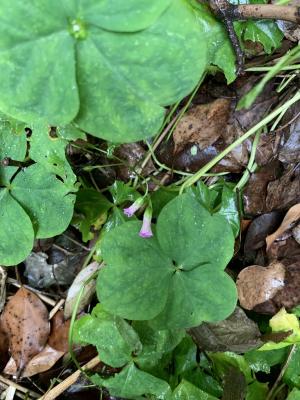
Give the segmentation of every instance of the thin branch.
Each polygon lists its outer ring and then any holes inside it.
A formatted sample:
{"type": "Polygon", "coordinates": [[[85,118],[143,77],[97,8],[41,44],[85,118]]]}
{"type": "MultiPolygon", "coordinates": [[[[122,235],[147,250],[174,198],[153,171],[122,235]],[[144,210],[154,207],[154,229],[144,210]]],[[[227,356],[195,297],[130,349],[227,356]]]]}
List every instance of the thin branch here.
{"type": "MultiPolygon", "coordinates": [[[[78,370],[71,375],[48,392],[43,396],[39,398],[41,399],[39,400],[53,400],[57,398],[59,396],[73,384],[76,382],[79,377],[82,371],[78,370]]],[[[100,362],[100,360],[98,356],[97,356],[91,360],[81,368],[85,371],[92,369],[96,367],[100,362]]]]}
{"type": "Polygon", "coordinates": [[[282,20],[300,24],[300,7],[292,6],[282,6],[270,4],[246,4],[242,5],[233,5],[233,10],[232,15],[233,19],[241,20],[244,19],[265,19],[282,20]]]}

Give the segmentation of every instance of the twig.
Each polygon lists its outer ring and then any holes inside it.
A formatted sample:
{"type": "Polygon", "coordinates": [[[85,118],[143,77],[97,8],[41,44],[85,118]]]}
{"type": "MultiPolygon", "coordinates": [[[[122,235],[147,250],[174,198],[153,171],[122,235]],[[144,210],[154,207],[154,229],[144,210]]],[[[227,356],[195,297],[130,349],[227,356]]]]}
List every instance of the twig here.
{"type": "Polygon", "coordinates": [[[65,302],[65,299],[60,299],[57,303],[49,313],[49,319],[50,321],[53,317],[62,306],[65,302]]]}
{"type": "MultiPolygon", "coordinates": [[[[82,371],[78,370],[71,375],[52,389],[38,400],[53,400],[57,398],[59,396],[68,388],[77,381],[82,371]]],[[[81,368],[85,371],[92,369],[97,366],[100,362],[100,360],[98,356],[97,356],[91,360],[81,368]]]]}
{"type": "Polygon", "coordinates": [[[9,386],[6,391],[5,400],[13,400],[15,396],[16,390],[16,388],[12,386],[9,386]]]}
{"type": "Polygon", "coordinates": [[[282,20],[292,22],[298,24],[300,23],[300,8],[296,6],[282,6],[270,4],[245,4],[241,5],[233,5],[233,18],[238,20],[247,19],[265,19],[282,20]]]}
{"type": "Polygon", "coordinates": [[[266,400],[270,400],[271,399],[273,394],[281,380],[287,368],[296,349],[296,344],[293,344],[290,349],[286,360],[274,384],[268,394],[266,400]]]}
{"type": "MultiPolygon", "coordinates": [[[[152,147],[152,150],[155,151],[165,137],[176,121],[178,117],[177,114],[166,127],[152,147]]],[[[143,161],[140,167],[138,172],[141,173],[151,158],[152,155],[150,151],[143,161]]]]}
{"type": "Polygon", "coordinates": [[[0,381],[4,383],[4,384],[8,386],[12,386],[16,388],[19,391],[23,393],[28,394],[32,397],[35,398],[40,398],[40,394],[37,393],[31,390],[27,389],[20,385],[6,378],[1,375],[0,376],[0,381]]]}
{"type": "MultiPolygon", "coordinates": [[[[226,28],[231,44],[236,56],[236,74],[239,75],[244,73],[244,54],[242,49],[237,35],[234,28],[233,21],[236,17],[235,13],[236,11],[236,6],[233,5],[226,0],[210,0],[210,7],[214,12],[216,16],[220,18],[223,22],[226,28]]],[[[241,19],[240,17],[236,19],[241,19]]]]}
{"type": "Polygon", "coordinates": [[[16,287],[20,288],[22,286],[36,294],[41,300],[53,307],[56,305],[56,301],[41,293],[40,292],[40,291],[31,287],[27,285],[20,285],[15,279],[9,278],[6,281],[16,287]]]}
{"type": "Polygon", "coordinates": [[[294,122],[300,115],[300,110],[292,119],[282,126],[280,127],[275,130],[271,130],[269,133],[269,134],[273,134],[279,132],[284,129],[286,128],[294,122]]]}

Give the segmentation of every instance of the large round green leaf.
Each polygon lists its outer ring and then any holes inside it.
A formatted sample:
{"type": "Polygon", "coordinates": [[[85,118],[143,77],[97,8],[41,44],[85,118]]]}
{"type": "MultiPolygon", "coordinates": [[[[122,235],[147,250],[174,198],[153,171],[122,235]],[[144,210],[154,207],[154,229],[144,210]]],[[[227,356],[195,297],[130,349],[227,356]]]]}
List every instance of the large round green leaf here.
{"type": "Polygon", "coordinates": [[[25,259],[30,252],[33,246],[34,233],[30,219],[23,209],[13,198],[9,193],[7,189],[0,189],[0,263],[6,266],[18,264],[25,259]]]}
{"type": "Polygon", "coordinates": [[[156,133],[162,122],[164,114],[164,106],[180,100],[192,90],[204,71],[207,63],[206,44],[201,35],[201,30],[191,7],[185,0],[158,0],[154,1],[138,0],[123,1],[93,0],[33,0],[26,4],[21,0],[14,0],[13,8],[10,0],[2,0],[0,6],[0,67],[1,71],[0,90],[0,109],[16,118],[29,122],[39,119],[50,125],[63,125],[75,120],[79,127],[97,136],[114,141],[128,142],[148,137],[156,133]]]}
{"type": "Polygon", "coordinates": [[[64,0],[65,6],[68,10],[76,10],[77,14],[81,15],[91,23],[102,28],[118,32],[132,32],[144,29],[151,25],[163,12],[170,4],[172,0],[143,0],[135,1],[137,0],[103,0],[99,1],[93,0],[64,0]]]}
{"type": "Polygon", "coordinates": [[[102,255],[107,266],[99,272],[97,287],[98,296],[104,307],[111,312],[128,319],[137,320],[146,320],[153,319],[152,323],[154,327],[183,328],[195,326],[204,321],[213,321],[225,319],[234,309],[236,302],[236,289],[234,283],[224,270],[233,254],[234,239],[231,227],[224,217],[219,215],[211,215],[195,198],[188,194],[184,194],[169,202],[159,216],[154,238],[144,239],[137,236],[140,226],[139,222],[128,222],[114,229],[103,238],[102,255]]]}
{"type": "Polygon", "coordinates": [[[72,217],[75,199],[74,195],[69,193],[69,187],[65,185],[62,181],[56,178],[56,176],[50,173],[42,165],[35,164],[20,171],[11,183],[10,188],[12,197],[23,207],[30,217],[36,234],[36,238],[45,238],[54,236],[64,231],[67,227],[72,217]]]}
{"type": "Polygon", "coordinates": [[[171,201],[164,207],[159,216],[157,226],[157,232],[158,240],[164,252],[175,261],[178,266],[184,270],[194,270],[199,265],[204,265],[209,266],[215,270],[219,269],[223,270],[233,256],[233,234],[230,225],[224,221],[224,217],[216,214],[212,215],[203,207],[199,205],[196,199],[189,195],[183,195],[177,197],[175,201],[171,201]]]}
{"type": "Polygon", "coordinates": [[[201,266],[191,271],[187,272],[178,271],[174,274],[167,302],[163,311],[151,323],[152,326],[158,329],[162,326],[170,328],[176,328],[197,326],[202,321],[218,321],[224,319],[232,313],[236,305],[237,294],[235,284],[228,274],[222,271],[217,270],[209,266],[201,266]]]}
{"type": "Polygon", "coordinates": [[[103,258],[108,265],[99,275],[98,282],[98,296],[106,309],[122,317],[134,320],[146,320],[154,318],[163,308],[167,300],[169,282],[173,273],[172,260],[163,254],[156,239],[151,237],[148,241],[138,236],[141,224],[137,221],[123,224],[109,232],[104,238],[101,249],[103,258]]]}

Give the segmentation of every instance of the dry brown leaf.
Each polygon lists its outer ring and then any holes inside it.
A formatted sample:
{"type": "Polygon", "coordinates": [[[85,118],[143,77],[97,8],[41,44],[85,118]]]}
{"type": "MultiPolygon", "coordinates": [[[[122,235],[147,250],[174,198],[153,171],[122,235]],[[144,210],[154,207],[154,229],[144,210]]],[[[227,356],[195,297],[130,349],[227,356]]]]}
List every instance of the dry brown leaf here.
{"type": "Polygon", "coordinates": [[[9,343],[7,335],[3,328],[1,318],[0,320],[0,372],[3,369],[9,358],[8,350],[9,348],[9,343]]]}
{"type": "Polygon", "coordinates": [[[48,344],[54,349],[65,353],[66,352],[68,351],[68,339],[70,324],[70,320],[65,321],[63,311],[58,311],[52,319],[52,321],[51,332],[48,340],[48,344]]]}
{"type": "Polygon", "coordinates": [[[38,296],[23,287],[21,287],[14,296],[10,299],[5,308],[2,316],[3,326],[9,338],[9,344],[10,352],[16,363],[18,372],[17,375],[20,375],[25,367],[31,359],[43,349],[47,341],[50,331],[50,325],[48,319],[48,313],[47,309],[38,296]]]}
{"type": "Polygon", "coordinates": [[[190,109],[180,120],[175,130],[173,135],[175,146],[175,153],[182,150],[188,143],[193,143],[198,144],[201,150],[213,144],[221,135],[223,130],[225,130],[230,110],[230,100],[226,99],[218,99],[211,103],[198,105],[190,109]]]}
{"type": "MultiPolygon", "coordinates": [[[[30,377],[39,373],[49,370],[64,354],[64,352],[58,351],[54,349],[47,344],[44,349],[38,354],[32,358],[26,366],[22,373],[22,377],[30,377]]],[[[13,358],[11,357],[4,370],[4,373],[11,375],[17,375],[17,367],[15,362],[13,358]]]]}
{"type": "Polygon", "coordinates": [[[238,297],[241,305],[244,309],[251,310],[256,306],[269,300],[275,295],[278,290],[282,289],[284,285],[285,271],[284,265],[278,262],[270,264],[268,267],[263,267],[258,265],[254,265],[247,267],[240,272],[237,279],[237,283],[238,297]]]}
{"type": "Polygon", "coordinates": [[[267,250],[268,250],[274,241],[284,234],[287,230],[291,229],[296,222],[300,219],[300,202],[289,209],[282,222],[278,229],[272,234],[266,237],[268,238],[266,238],[267,250]]]}

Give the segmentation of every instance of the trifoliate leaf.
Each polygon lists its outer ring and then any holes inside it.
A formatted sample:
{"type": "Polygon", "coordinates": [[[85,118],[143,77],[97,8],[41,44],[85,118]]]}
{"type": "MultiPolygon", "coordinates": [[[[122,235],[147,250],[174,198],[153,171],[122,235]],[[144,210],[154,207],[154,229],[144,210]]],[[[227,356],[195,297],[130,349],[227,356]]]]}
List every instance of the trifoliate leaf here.
{"type": "MultiPolygon", "coordinates": [[[[63,232],[69,224],[73,214],[73,208],[75,200],[75,196],[69,192],[69,188],[61,180],[57,179],[55,175],[51,174],[42,166],[37,163],[27,168],[22,169],[15,177],[10,185],[10,191],[11,195],[24,209],[31,219],[37,238],[46,238],[54,236],[63,232]]],[[[72,190],[76,191],[75,186],[72,190]]]]}
{"type": "Polygon", "coordinates": [[[123,366],[132,360],[132,355],[139,352],[142,346],[137,334],[129,324],[121,318],[105,312],[99,303],[94,309],[91,315],[87,315],[75,322],[75,341],[96,345],[101,360],[105,363],[113,367],[121,367],[123,366]]]}
{"type": "Polygon", "coordinates": [[[184,328],[198,325],[201,321],[214,321],[224,319],[233,311],[236,301],[236,289],[234,283],[224,270],[233,253],[233,234],[230,226],[222,216],[212,215],[191,196],[184,193],[167,204],[159,215],[155,237],[146,239],[139,237],[140,222],[125,223],[114,229],[104,237],[101,249],[103,258],[107,265],[99,274],[97,285],[98,296],[105,309],[126,319],[145,320],[156,318],[151,324],[164,328],[184,328]]]}
{"type": "Polygon", "coordinates": [[[28,122],[40,120],[50,126],[65,126],[74,120],[79,128],[92,134],[116,142],[129,142],[145,138],[155,134],[161,126],[165,114],[164,106],[174,103],[186,96],[196,85],[205,70],[207,62],[206,43],[190,5],[185,0],[158,0],[102,1],[92,0],[80,2],[72,0],[33,0],[25,6],[23,0],[15,0],[12,8],[11,0],[2,0],[0,7],[0,50],[1,90],[0,110],[18,119],[28,122]]]}

